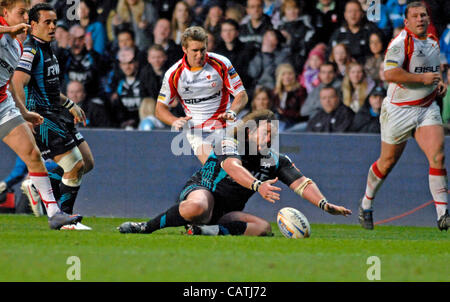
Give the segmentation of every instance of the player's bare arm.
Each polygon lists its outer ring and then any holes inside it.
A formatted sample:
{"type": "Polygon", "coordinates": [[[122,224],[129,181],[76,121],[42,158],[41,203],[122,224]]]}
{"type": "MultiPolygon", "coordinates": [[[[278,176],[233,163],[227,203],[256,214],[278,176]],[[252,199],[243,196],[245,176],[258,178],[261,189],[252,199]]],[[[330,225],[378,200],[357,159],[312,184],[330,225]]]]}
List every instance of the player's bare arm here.
{"type": "Polygon", "coordinates": [[[60,98],[61,102],[60,104],[64,107],[68,109],[70,113],[74,116],[74,122],[75,124],[82,123],[85,127],[86,125],[86,116],[83,110],[76,104],[66,96],[64,94],[60,93],[60,98]]]}
{"type": "Polygon", "coordinates": [[[170,111],[168,106],[160,102],[157,102],[155,111],[155,115],[157,119],[168,125],[173,127],[177,130],[178,130],[182,129],[187,122],[187,121],[191,119],[193,117],[188,116],[184,117],[177,117],[173,115],[170,111]]]}
{"type": "Polygon", "coordinates": [[[278,178],[261,182],[254,177],[247,169],[242,166],[241,160],[234,158],[228,158],[222,162],[222,168],[226,171],[229,176],[239,184],[247,188],[258,192],[262,197],[268,201],[273,203],[280,199],[280,195],[275,191],[281,191],[281,188],[272,185],[277,182],[278,178]]]}
{"type": "Polygon", "coordinates": [[[344,207],[335,205],[326,201],[326,199],[319,189],[317,185],[310,179],[304,176],[296,180],[289,186],[292,190],[311,203],[329,213],[333,215],[341,215],[346,216],[351,215],[352,211],[344,207]]]}
{"type": "Polygon", "coordinates": [[[23,23],[12,26],[0,26],[0,34],[9,34],[14,38],[18,35],[25,33],[26,34],[30,29],[31,31],[31,26],[27,24],[23,23]]]}
{"type": "Polygon", "coordinates": [[[386,81],[401,84],[410,84],[417,83],[427,85],[436,85],[442,81],[440,74],[430,72],[421,74],[416,74],[408,72],[402,68],[398,67],[384,71],[385,78],[386,76],[386,81]]]}
{"type": "Polygon", "coordinates": [[[10,91],[16,104],[22,115],[25,120],[31,123],[35,126],[42,124],[44,120],[42,116],[38,113],[27,110],[25,106],[25,102],[26,98],[24,88],[29,82],[31,77],[27,74],[20,71],[16,71],[13,76],[10,82],[10,91]]]}
{"type": "Polygon", "coordinates": [[[235,120],[236,116],[246,105],[248,101],[248,96],[246,92],[247,91],[241,91],[241,92],[237,94],[230,108],[227,112],[223,113],[218,116],[218,119],[225,120],[235,120]]]}

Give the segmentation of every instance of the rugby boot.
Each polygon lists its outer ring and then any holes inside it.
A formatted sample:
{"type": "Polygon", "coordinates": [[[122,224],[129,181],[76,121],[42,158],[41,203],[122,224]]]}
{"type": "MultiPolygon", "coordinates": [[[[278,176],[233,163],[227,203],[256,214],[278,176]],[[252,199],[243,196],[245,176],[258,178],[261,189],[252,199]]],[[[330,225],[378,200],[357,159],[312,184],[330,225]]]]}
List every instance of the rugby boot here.
{"type": "Polygon", "coordinates": [[[362,227],[369,230],[373,230],[374,229],[373,218],[373,209],[365,210],[360,206],[359,207],[359,221],[362,227]]]}
{"type": "Polygon", "coordinates": [[[117,229],[118,229],[120,233],[149,233],[146,229],[147,223],[145,222],[139,222],[141,223],[135,222],[124,222],[126,223],[122,223],[117,229]]]}
{"type": "Polygon", "coordinates": [[[79,222],[75,224],[73,224],[65,225],[61,227],[61,230],[92,230],[92,228],[82,224],[79,222]]]}
{"type": "Polygon", "coordinates": [[[448,210],[446,210],[445,214],[441,216],[437,223],[439,230],[443,231],[443,230],[447,231],[450,226],[450,216],[448,210]]]}
{"type": "Polygon", "coordinates": [[[76,224],[81,221],[83,217],[79,215],[70,215],[60,211],[48,219],[49,227],[52,229],[58,230],[62,228],[61,227],[65,225],[76,224]]]}
{"type": "Polygon", "coordinates": [[[189,224],[185,226],[186,232],[185,234],[188,235],[201,235],[202,233],[201,228],[198,226],[189,224]]]}

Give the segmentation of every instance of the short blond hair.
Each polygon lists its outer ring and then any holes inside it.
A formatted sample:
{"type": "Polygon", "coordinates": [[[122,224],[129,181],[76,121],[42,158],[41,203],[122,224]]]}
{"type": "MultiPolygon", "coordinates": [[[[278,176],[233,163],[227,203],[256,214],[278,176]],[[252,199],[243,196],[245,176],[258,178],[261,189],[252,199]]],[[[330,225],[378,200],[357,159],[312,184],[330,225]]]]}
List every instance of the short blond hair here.
{"type": "Polygon", "coordinates": [[[207,33],[204,28],[203,28],[199,26],[194,26],[187,28],[182,35],[181,40],[181,45],[186,48],[187,48],[189,40],[190,41],[196,41],[203,42],[207,44],[208,40],[208,36],[207,33]]]}
{"type": "Polygon", "coordinates": [[[0,16],[3,16],[3,9],[5,9],[9,10],[13,8],[18,2],[23,2],[27,5],[30,5],[30,0],[19,0],[21,1],[13,0],[0,0],[0,16]]]}

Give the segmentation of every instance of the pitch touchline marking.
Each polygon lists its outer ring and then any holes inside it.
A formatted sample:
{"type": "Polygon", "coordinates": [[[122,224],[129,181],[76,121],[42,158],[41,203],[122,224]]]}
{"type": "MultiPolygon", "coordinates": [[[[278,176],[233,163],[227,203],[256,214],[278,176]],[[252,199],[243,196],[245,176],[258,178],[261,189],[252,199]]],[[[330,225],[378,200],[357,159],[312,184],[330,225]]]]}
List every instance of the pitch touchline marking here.
{"type": "MultiPolygon", "coordinates": [[[[379,221],[374,223],[374,225],[377,225],[389,222],[402,218],[411,214],[433,203],[434,201],[432,200],[430,201],[425,203],[409,211],[399,215],[383,220],[379,221]]],[[[448,190],[449,195],[450,194],[450,190],[448,190]]]]}
{"type": "Polygon", "coordinates": [[[373,223],[376,225],[377,225],[389,222],[402,218],[411,214],[433,203],[434,201],[432,200],[430,201],[425,203],[411,210],[400,215],[396,216],[383,220],[373,223]]]}
{"type": "MultiPolygon", "coordinates": [[[[416,208],[404,213],[387,219],[381,220],[374,223],[376,225],[381,224],[399,219],[412,214],[412,213],[416,212],[421,209],[422,209],[431,204],[435,201],[431,200],[430,201],[423,204],[424,205],[419,206],[416,208]]],[[[450,190],[446,192],[450,193],[450,190]]]]}

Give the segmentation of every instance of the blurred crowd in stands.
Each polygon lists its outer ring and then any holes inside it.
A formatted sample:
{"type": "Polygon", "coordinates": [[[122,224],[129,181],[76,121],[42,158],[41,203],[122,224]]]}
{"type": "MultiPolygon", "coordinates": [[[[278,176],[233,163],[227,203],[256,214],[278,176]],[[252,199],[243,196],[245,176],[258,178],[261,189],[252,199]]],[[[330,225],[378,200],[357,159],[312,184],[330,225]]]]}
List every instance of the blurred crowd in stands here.
{"type": "MultiPolygon", "coordinates": [[[[377,23],[368,21],[366,14],[368,8],[366,0],[186,0],[81,0],[75,15],[71,6],[64,1],[47,1],[54,5],[58,14],[56,40],[53,44],[60,66],[63,91],[75,102],[79,103],[86,113],[89,127],[153,130],[167,127],[154,117],[155,104],[165,71],[184,56],[179,40],[185,28],[195,25],[202,26],[209,32],[208,51],[224,55],[230,60],[242,79],[250,100],[246,109],[240,113],[239,118],[255,109],[270,108],[279,116],[281,131],[344,132],[380,133],[379,112],[388,87],[383,76],[383,56],[388,43],[403,27],[403,12],[409,0],[380,0],[380,17],[377,23]]],[[[441,55],[441,68],[446,82],[450,82],[450,72],[447,72],[450,60],[450,0],[425,0],[431,17],[429,31],[440,39],[441,55]]],[[[450,125],[450,91],[444,98],[438,100],[444,123],[450,125]]],[[[185,115],[180,104],[174,103],[172,110],[177,117],[185,115]]]]}

